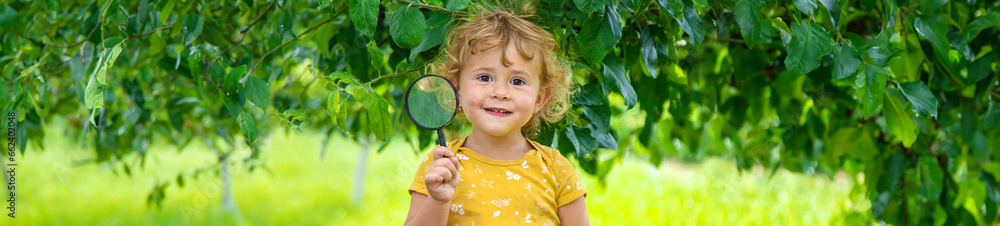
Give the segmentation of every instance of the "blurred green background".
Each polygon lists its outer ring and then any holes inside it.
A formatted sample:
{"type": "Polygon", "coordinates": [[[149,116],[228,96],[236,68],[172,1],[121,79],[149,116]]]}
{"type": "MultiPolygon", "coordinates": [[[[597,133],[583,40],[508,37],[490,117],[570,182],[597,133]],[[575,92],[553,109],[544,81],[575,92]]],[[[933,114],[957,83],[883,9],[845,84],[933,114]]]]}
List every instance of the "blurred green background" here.
{"type": "MultiPolygon", "coordinates": [[[[19,157],[17,220],[3,218],[4,225],[149,225],[400,225],[406,217],[409,201],[407,189],[422,156],[414,154],[404,142],[393,142],[381,153],[371,152],[367,157],[360,197],[354,197],[355,176],[361,153],[359,145],[341,137],[334,137],[324,157],[320,151],[323,135],[312,131],[274,131],[269,139],[262,141],[262,167],[251,172],[238,163],[231,170],[237,208],[226,208],[221,205],[223,185],[218,175],[213,153],[197,145],[182,150],[166,145],[154,145],[150,150],[144,167],[140,167],[138,156],[123,160],[136,166],[128,176],[119,164],[77,164],[93,158],[95,152],[84,145],[77,145],[65,136],[65,123],[60,120],[49,124],[45,150],[29,150],[19,157]],[[178,174],[185,175],[182,187],[174,183],[166,187],[162,207],[146,204],[151,189],[162,181],[175,180],[178,174]],[[200,169],[210,169],[209,173],[195,173],[200,169]]],[[[790,173],[780,169],[773,173],[760,167],[739,173],[731,159],[711,158],[698,164],[666,162],[658,169],[633,156],[626,156],[608,175],[604,183],[577,168],[589,192],[586,199],[591,223],[597,225],[839,225],[862,222],[870,204],[864,197],[850,197],[853,182],[842,173],[833,178],[790,173]]],[[[248,154],[249,150],[238,150],[238,154],[248,154]]]]}
{"type": "MultiPolygon", "coordinates": [[[[860,225],[988,225],[997,223],[1000,198],[1000,53],[992,45],[1000,42],[1000,1],[698,0],[547,0],[529,1],[457,0],[233,0],[137,0],[0,0],[0,106],[3,114],[16,113],[18,218],[0,220],[0,225],[120,224],[125,225],[253,225],[301,224],[378,225],[403,223],[409,198],[406,191],[419,159],[436,135],[416,128],[402,111],[404,87],[416,78],[431,72],[455,19],[468,19],[489,9],[509,9],[546,28],[569,62],[577,92],[564,119],[545,128],[536,141],[552,145],[573,161],[587,185],[591,221],[597,225],[860,225]]],[[[452,139],[468,134],[468,124],[459,119],[445,130],[452,139]]]]}

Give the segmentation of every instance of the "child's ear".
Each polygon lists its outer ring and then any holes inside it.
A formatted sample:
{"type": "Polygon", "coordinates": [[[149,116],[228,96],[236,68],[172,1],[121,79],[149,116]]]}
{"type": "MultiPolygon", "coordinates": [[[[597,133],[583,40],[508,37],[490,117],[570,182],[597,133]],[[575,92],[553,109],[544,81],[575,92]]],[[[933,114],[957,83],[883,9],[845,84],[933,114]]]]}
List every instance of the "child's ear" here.
{"type": "Polygon", "coordinates": [[[540,90],[538,96],[536,100],[536,105],[534,111],[534,113],[536,113],[542,109],[550,98],[551,98],[552,94],[551,90],[549,87],[545,86],[540,90]]]}

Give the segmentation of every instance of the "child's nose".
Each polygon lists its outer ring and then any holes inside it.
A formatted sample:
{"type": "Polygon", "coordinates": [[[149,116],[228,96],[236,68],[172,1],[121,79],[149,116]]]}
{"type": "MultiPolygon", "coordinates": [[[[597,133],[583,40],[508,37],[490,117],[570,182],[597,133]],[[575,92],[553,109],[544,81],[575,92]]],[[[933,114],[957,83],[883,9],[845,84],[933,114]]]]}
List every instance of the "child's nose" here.
{"type": "Polygon", "coordinates": [[[493,91],[491,97],[498,99],[509,99],[509,96],[507,91],[507,87],[503,84],[494,84],[493,87],[493,91]]]}

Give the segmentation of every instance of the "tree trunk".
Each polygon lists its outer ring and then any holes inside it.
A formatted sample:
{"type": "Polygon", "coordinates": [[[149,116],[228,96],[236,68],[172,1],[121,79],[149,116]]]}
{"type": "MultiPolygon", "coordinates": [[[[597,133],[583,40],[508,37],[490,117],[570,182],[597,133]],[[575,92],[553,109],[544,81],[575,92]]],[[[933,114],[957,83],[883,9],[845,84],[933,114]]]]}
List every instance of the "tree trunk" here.
{"type": "Polygon", "coordinates": [[[353,200],[355,204],[360,204],[363,197],[363,190],[364,182],[368,151],[370,142],[370,137],[367,137],[360,140],[360,154],[357,166],[355,172],[355,176],[353,190],[353,200]]]}
{"type": "Polygon", "coordinates": [[[223,184],[223,191],[221,203],[224,210],[233,216],[234,221],[236,224],[240,224],[242,219],[242,215],[240,209],[233,196],[233,182],[231,174],[229,172],[229,156],[225,156],[220,159],[221,169],[220,174],[220,178],[223,184]]]}

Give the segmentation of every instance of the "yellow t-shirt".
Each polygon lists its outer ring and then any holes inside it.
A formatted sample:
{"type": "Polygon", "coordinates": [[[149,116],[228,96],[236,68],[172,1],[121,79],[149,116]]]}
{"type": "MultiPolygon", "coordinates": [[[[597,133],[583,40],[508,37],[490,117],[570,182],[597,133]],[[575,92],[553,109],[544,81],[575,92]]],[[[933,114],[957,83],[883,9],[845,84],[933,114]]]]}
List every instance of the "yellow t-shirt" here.
{"type": "MultiPolygon", "coordinates": [[[[559,151],[528,140],[533,148],[517,160],[496,160],[481,155],[463,145],[465,138],[450,142],[449,147],[459,160],[460,181],[452,201],[447,225],[559,225],[558,208],[586,195],[586,191],[582,186],[581,182],[572,165],[559,151]]],[[[424,182],[424,178],[433,159],[430,152],[423,160],[408,191],[428,195],[424,182]]]]}

